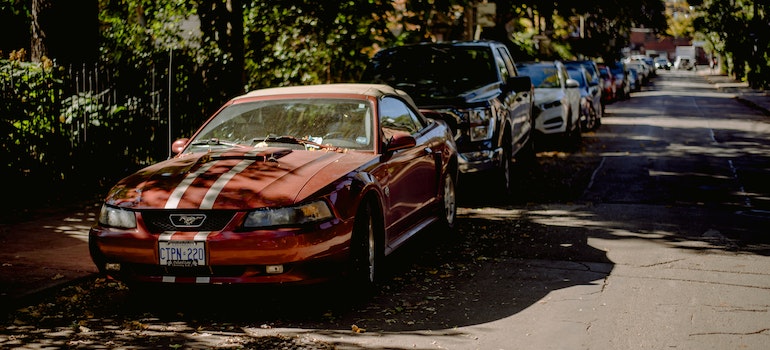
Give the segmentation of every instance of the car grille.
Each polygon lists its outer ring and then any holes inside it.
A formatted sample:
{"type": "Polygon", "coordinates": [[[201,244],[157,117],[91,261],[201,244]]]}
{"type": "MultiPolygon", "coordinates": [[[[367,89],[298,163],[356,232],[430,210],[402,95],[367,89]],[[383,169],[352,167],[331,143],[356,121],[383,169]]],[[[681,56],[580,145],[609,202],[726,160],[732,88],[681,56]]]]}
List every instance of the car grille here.
{"type": "Polygon", "coordinates": [[[235,214],[235,211],[143,211],[141,214],[146,227],[151,233],[158,233],[166,231],[221,231],[230,222],[235,214]],[[200,224],[190,225],[184,225],[176,224],[172,218],[181,216],[181,215],[201,217],[206,216],[200,224]]]}

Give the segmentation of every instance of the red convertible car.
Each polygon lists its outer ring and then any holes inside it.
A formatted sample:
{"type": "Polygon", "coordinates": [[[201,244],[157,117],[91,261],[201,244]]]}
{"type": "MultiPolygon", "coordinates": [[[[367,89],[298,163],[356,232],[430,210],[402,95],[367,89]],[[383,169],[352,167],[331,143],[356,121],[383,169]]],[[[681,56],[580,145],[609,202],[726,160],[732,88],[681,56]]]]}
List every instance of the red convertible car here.
{"type": "Polygon", "coordinates": [[[436,222],[450,232],[456,217],[455,187],[458,173],[457,154],[452,132],[443,120],[426,118],[406,94],[383,84],[335,84],[258,90],[230,100],[189,139],[174,141],[175,157],[143,169],[123,179],[108,192],[97,223],[89,232],[90,255],[101,272],[130,284],[167,283],[192,284],[283,283],[316,282],[342,276],[360,286],[371,286],[377,279],[382,259],[424,228],[436,222]]]}

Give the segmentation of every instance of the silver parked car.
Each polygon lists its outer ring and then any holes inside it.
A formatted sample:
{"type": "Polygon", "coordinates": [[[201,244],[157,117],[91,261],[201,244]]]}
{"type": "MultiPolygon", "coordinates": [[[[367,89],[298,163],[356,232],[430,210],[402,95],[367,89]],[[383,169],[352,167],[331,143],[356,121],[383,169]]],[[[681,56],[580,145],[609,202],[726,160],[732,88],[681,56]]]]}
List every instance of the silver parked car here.
{"type": "Polygon", "coordinates": [[[604,103],[603,94],[605,90],[598,65],[595,61],[588,59],[584,60],[570,61],[563,62],[568,69],[573,68],[578,68],[583,67],[586,71],[588,80],[588,84],[587,88],[588,92],[591,96],[590,101],[597,116],[597,120],[602,118],[604,110],[604,103]]]}
{"type": "Polygon", "coordinates": [[[567,138],[580,137],[581,127],[579,120],[580,116],[580,100],[579,83],[570,77],[564,64],[559,61],[546,61],[542,62],[529,62],[516,64],[520,75],[529,76],[534,87],[535,95],[535,129],[542,134],[561,134],[567,138]]]}
{"type": "Polygon", "coordinates": [[[572,67],[568,67],[568,71],[570,78],[575,80],[579,83],[580,99],[580,113],[581,129],[584,131],[591,131],[597,129],[601,122],[601,116],[595,106],[598,104],[601,109],[601,102],[596,100],[601,100],[601,95],[595,94],[592,89],[592,85],[590,75],[584,67],[578,66],[574,66],[572,67]]]}

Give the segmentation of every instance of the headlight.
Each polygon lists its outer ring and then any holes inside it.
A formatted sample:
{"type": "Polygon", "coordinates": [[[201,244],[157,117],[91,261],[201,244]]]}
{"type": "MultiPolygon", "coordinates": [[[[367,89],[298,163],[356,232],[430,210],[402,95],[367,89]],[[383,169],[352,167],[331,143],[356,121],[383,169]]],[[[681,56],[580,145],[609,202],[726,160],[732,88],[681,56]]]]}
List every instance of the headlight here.
{"type": "Polygon", "coordinates": [[[470,127],[468,132],[471,139],[471,141],[478,141],[491,139],[493,137],[494,127],[494,115],[492,111],[486,108],[476,108],[465,110],[464,113],[467,117],[470,127]]]}
{"type": "Polygon", "coordinates": [[[539,105],[540,109],[544,111],[548,109],[559,107],[562,105],[562,101],[559,99],[552,101],[539,105]]]}
{"type": "Polygon", "coordinates": [[[261,209],[250,212],[247,216],[244,223],[244,228],[250,228],[291,225],[299,225],[331,219],[333,215],[327,203],[321,199],[317,201],[291,207],[273,208],[261,209]]]}
{"type": "Polygon", "coordinates": [[[99,217],[99,223],[101,226],[127,229],[136,228],[136,217],[134,212],[116,207],[109,206],[104,204],[101,209],[99,217]]]}

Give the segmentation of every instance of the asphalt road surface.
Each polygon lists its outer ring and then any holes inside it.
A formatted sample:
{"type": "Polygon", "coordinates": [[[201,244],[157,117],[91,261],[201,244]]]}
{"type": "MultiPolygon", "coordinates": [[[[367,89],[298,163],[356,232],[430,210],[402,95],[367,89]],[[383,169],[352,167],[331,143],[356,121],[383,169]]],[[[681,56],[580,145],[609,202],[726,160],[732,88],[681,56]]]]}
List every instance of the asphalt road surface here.
{"type": "Polygon", "coordinates": [[[46,299],[11,313],[8,322],[0,323],[0,348],[49,346],[95,348],[204,348],[219,347],[317,349],[765,349],[770,342],[770,124],[768,117],[736,101],[731,94],[721,93],[694,72],[661,72],[652,85],[633,95],[632,99],[608,105],[601,129],[585,134],[579,151],[549,139],[539,143],[538,165],[521,170],[520,195],[506,203],[489,200],[495,197],[480,178],[461,179],[459,233],[451,238],[440,232],[430,232],[390,256],[388,277],[374,297],[352,295],[332,287],[267,290],[177,290],[137,298],[115,283],[95,278],[53,293],[46,299]]]}

